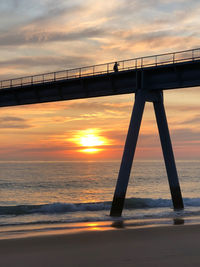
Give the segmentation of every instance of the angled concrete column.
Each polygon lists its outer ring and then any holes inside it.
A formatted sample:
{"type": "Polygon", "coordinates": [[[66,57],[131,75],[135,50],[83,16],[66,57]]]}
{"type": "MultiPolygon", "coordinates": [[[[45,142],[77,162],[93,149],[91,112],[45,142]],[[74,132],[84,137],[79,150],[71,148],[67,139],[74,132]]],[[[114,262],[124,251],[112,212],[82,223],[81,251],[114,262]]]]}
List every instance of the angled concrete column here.
{"type": "Polygon", "coordinates": [[[133,160],[135,152],[138,136],[142,118],[143,113],[145,104],[145,98],[143,94],[144,94],[140,89],[135,96],[135,101],[133,109],[131,118],[128,132],[125,145],[121,164],[117,183],[110,213],[110,216],[121,216],[122,211],[123,209],[125,197],[129,179],[130,174],[133,160]]]}
{"type": "Polygon", "coordinates": [[[162,93],[158,93],[160,94],[160,96],[157,101],[153,102],[159,132],[161,144],[167,172],[170,189],[173,203],[174,209],[183,209],[184,207],[181,192],[177,173],[174,156],[170,137],[167,120],[165,112],[165,110],[163,102],[163,97],[162,93]]]}

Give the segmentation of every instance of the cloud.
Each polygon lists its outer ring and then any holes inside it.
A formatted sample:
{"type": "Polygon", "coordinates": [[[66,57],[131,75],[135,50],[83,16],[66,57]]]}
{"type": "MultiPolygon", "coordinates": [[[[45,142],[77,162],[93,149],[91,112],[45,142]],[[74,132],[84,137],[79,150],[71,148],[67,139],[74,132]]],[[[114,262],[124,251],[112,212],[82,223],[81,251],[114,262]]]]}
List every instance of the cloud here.
{"type": "Polygon", "coordinates": [[[3,117],[0,117],[0,128],[3,129],[8,129],[12,128],[13,130],[13,128],[18,129],[27,129],[31,127],[32,127],[27,120],[19,117],[7,116],[3,117]]]}
{"type": "Polygon", "coordinates": [[[107,35],[108,33],[104,30],[103,29],[90,27],[91,28],[86,28],[81,30],[77,29],[72,32],[57,31],[47,32],[44,31],[36,32],[31,33],[26,31],[22,31],[17,33],[12,31],[7,33],[1,34],[0,39],[0,46],[21,46],[33,44],[38,44],[52,42],[64,42],[79,41],[83,39],[88,39],[100,37],[107,35]]]}
{"type": "Polygon", "coordinates": [[[89,64],[89,60],[90,60],[87,56],[81,55],[82,56],[78,56],[68,55],[70,56],[66,56],[60,57],[62,56],[57,56],[29,57],[31,56],[26,57],[22,57],[16,58],[9,60],[0,61],[0,66],[3,67],[22,68],[26,69],[27,68],[38,68],[38,66],[42,67],[46,67],[46,71],[47,70],[53,67],[55,71],[58,65],[61,68],[65,69],[69,69],[71,65],[72,66],[79,65],[83,65],[89,64]]]}
{"type": "Polygon", "coordinates": [[[127,100],[120,103],[121,102],[108,102],[104,100],[106,102],[101,102],[96,99],[92,100],[94,101],[82,100],[75,102],[75,101],[67,104],[67,109],[72,108],[77,110],[81,110],[81,112],[84,110],[86,114],[90,114],[89,113],[93,114],[93,112],[115,112],[116,114],[120,112],[121,113],[125,113],[131,109],[132,109],[133,103],[132,101],[132,103],[128,101],[127,100]]]}
{"type": "MultiPolygon", "coordinates": [[[[40,28],[41,30],[41,27],[45,28],[45,26],[48,26],[54,22],[58,20],[62,20],[64,16],[65,19],[68,16],[73,17],[71,16],[76,16],[77,14],[78,13],[86,11],[86,7],[82,5],[78,4],[69,5],[66,6],[63,1],[48,1],[48,5],[46,5],[42,14],[40,14],[31,20],[24,28],[27,29],[32,27],[33,28],[40,28]]],[[[68,0],[68,3],[66,2],[68,5],[69,2],[68,0]]]]}
{"type": "Polygon", "coordinates": [[[190,126],[195,125],[200,125],[200,114],[196,115],[193,116],[189,119],[182,120],[179,124],[186,125],[184,124],[188,125],[192,125],[190,126]]]}
{"type": "Polygon", "coordinates": [[[176,129],[171,131],[172,135],[172,140],[176,143],[183,144],[181,145],[188,144],[195,144],[200,143],[200,131],[186,128],[181,128],[183,129],[176,129]]]}

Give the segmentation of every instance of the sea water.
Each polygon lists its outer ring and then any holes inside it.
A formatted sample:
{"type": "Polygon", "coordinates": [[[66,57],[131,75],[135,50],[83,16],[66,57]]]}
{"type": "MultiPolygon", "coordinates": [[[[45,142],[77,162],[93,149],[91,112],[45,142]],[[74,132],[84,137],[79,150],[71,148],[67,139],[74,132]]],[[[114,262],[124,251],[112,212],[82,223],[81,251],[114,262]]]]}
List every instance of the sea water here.
{"type": "Polygon", "coordinates": [[[127,192],[124,210],[121,218],[111,218],[109,214],[120,165],[120,161],[104,162],[25,162],[0,162],[0,238],[5,238],[13,235],[19,235],[22,233],[43,233],[50,230],[69,229],[83,229],[92,225],[98,225],[99,228],[110,226],[118,227],[152,225],[168,224],[199,223],[200,211],[200,161],[177,161],[177,167],[183,198],[185,209],[181,211],[174,211],[172,205],[171,197],[164,163],[164,161],[135,161],[133,165],[127,192]]]}

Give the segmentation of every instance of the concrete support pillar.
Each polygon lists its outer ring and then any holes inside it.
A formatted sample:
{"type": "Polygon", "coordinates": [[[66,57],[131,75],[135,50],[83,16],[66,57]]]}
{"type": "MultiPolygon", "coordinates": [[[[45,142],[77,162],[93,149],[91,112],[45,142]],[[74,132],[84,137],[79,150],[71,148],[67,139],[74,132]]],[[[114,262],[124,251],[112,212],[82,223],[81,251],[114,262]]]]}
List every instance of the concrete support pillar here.
{"type": "Polygon", "coordinates": [[[153,102],[159,132],[162,149],[165,162],[166,169],[168,177],[169,184],[172,198],[174,209],[183,209],[184,207],[181,192],[177,173],[174,156],[170,137],[167,120],[165,112],[165,110],[163,102],[163,97],[162,93],[158,93],[161,95],[158,98],[158,100],[153,102]]]}
{"type": "Polygon", "coordinates": [[[121,216],[122,210],[123,210],[124,202],[128,184],[130,174],[133,160],[135,152],[137,141],[141,123],[143,113],[145,104],[145,99],[144,94],[142,90],[138,90],[138,91],[135,97],[135,101],[133,109],[129,127],[125,145],[121,164],[119,173],[116,187],[114,195],[111,209],[110,214],[110,216],[121,216]]]}
{"type": "Polygon", "coordinates": [[[168,177],[169,185],[173,203],[174,209],[182,209],[184,208],[179,182],[176,167],[172,146],[171,142],[165,110],[163,102],[163,93],[154,91],[154,92],[147,91],[139,89],[136,94],[135,99],[135,103],[133,109],[129,127],[125,145],[121,164],[117,182],[110,213],[110,216],[121,216],[124,204],[125,197],[129,180],[131,169],[136,147],[145,104],[145,101],[153,102],[160,138],[166,169],[168,177]]]}

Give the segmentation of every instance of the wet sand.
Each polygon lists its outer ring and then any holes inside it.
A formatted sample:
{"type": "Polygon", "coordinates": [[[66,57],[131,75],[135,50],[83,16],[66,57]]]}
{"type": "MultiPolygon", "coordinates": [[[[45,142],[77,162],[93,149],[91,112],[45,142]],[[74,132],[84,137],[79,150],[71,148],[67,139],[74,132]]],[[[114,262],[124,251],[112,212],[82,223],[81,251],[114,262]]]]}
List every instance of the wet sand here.
{"type": "Polygon", "coordinates": [[[200,225],[181,225],[177,226],[154,227],[135,229],[126,229],[107,231],[95,231],[72,234],[52,235],[37,237],[33,237],[14,239],[0,240],[0,266],[5,267],[15,266],[26,267],[46,267],[53,266],[58,267],[85,266],[89,267],[108,266],[134,266],[138,267],[143,266],[153,267],[178,266],[186,266],[191,267],[196,266],[200,266],[200,225]]]}

